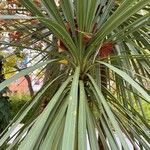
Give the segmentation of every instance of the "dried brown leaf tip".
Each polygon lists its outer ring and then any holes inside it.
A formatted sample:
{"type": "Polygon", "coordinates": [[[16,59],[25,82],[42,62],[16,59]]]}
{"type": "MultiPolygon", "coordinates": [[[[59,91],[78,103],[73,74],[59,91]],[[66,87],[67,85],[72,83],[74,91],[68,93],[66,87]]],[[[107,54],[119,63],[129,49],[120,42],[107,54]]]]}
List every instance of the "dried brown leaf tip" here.
{"type": "Polygon", "coordinates": [[[111,42],[107,42],[103,43],[103,44],[99,51],[99,54],[101,58],[107,58],[113,51],[113,43],[111,42]]]}

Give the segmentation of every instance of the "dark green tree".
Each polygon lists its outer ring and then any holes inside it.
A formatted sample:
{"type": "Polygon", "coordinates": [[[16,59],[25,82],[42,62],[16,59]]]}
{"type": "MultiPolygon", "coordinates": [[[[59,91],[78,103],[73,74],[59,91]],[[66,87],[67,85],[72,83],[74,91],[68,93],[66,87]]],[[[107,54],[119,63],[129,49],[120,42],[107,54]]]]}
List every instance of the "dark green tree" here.
{"type": "MultiPolygon", "coordinates": [[[[2,95],[6,92],[7,88],[3,88],[5,89],[1,91],[0,94],[0,134],[9,123],[11,118],[11,114],[10,105],[9,98],[8,96],[4,96],[2,95]]],[[[0,83],[4,81],[5,79],[3,72],[3,58],[0,54],[0,83]]]]}

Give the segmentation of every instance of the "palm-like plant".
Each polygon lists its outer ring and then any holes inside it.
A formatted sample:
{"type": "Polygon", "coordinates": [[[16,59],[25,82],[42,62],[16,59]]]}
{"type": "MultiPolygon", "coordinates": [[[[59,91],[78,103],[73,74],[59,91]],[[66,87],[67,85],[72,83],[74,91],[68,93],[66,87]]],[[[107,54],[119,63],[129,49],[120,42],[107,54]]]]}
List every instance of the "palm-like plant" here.
{"type": "Polygon", "coordinates": [[[119,144],[116,139],[116,134],[120,141],[122,149],[128,150],[129,148],[126,139],[130,141],[134,149],[142,148],[149,149],[148,141],[150,141],[149,134],[150,127],[142,106],[142,101],[150,102],[150,98],[147,83],[149,80],[150,65],[149,56],[149,36],[148,31],[150,14],[149,13],[149,0],[126,0],[119,6],[112,0],[104,0],[100,1],[94,0],[74,0],[76,1],[66,0],[61,1],[58,7],[54,0],[41,0],[41,7],[37,7],[32,1],[19,0],[33,15],[33,19],[37,19],[41,22],[32,29],[32,26],[23,25],[15,26],[18,29],[25,27],[27,35],[35,35],[35,27],[38,36],[31,36],[30,45],[37,41],[42,39],[47,42],[48,47],[50,47],[51,51],[43,50],[37,50],[45,54],[42,61],[33,66],[23,70],[11,78],[0,84],[0,89],[2,89],[10,83],[19,77],[27,74],[38,68],[49,64],[51,68],[51,75],[46,82],[42,89],[24,106],[6,129],[1,135],[0,145],[1,149],[17,149],[22,150],[31,149],[40,149],[45,150],[52,149],[75,150],[73,149],[86,150],[88,142],[91,150],[103,149],[119,149],[119,144]],[[13,143],[9,146],[10,135],[16,126],[23,121],[24,125],[19,131],[13,143]],[[47,105],[40,115],[35,112],[46,95],[47,105]],[[24,121],[29,112],[32,112],[28,120],[24,121]],[[51,42],[48,36],[52,34],[54,39],[51,42]],[[41,32],[46,29],[50,29],[46,33],[41,32]],[[137,105],[140,109],[139,113],[137,110],[137,105]],[[59,53],[60,48],[64,50],[59,53]],[[143,10],[144,14],[139,13],[143,10]]]}

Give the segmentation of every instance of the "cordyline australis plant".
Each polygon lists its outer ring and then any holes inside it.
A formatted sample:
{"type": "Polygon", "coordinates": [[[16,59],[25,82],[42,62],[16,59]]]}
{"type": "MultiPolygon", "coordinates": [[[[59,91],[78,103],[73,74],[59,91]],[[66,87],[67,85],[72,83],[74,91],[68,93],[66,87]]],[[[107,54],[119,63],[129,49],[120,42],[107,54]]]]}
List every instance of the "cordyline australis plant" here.
{"type": "MultiPolygon", "coordinates": [[[[1,135],[0,145],[1,149],[13,149],[25,150],[29,149],[52,150],[58,149],[67,150],[86,150],[88,143],[91,150],[106,149],[116,150],[121,148],[125,150],[129,149],[129,141],[134,149],[150,149],[148,142],[150,140],[148,119],[145,115],[142,105],[143,102],[150,103],[150,98],[147,83],[149,81],[150,71],[148,31],[150,14],[149,13],[149,0],[126,0],[119,6],[112,0],[77,0],[73,1],[69,0],[60,0],[57,6],[54,0],[43,0],[36,4],[32,1],[20,0],[21,4],[32,13],[34,20],[30,20],[31,24],[24,22],[20,23],[14,27],[16,30],[25,31],[26,36],[22,38],[18,48],[22,48],[25,44],[23,39],[28,40],[26,47],[42,40],[48,45],[44,50],[40,49],[34,49],[44,54],[43,59],[33,66],[25,69],[21,71],[16,75],[0,84],[0,89],[2,89],[14,80],[39,68],[46,65],[50,72],[45,84],[42,88],[20,111],[1,135]],[[23,121],[24,125],[17,133],[15,140],[9,146],[10,135],[17,125],[23,121]],[[40,114],[35,112],[44,99],[48,103],[40,114]],[[25,119],[30,112],[29,119],[25,119]],[[117,142],[116,137],[121,141],[117,142]],[[136,107],[139,107],[139,111],[137,111],[136,107]]],[[[18,42],[13,44],[17,46],[18,42]]]]}

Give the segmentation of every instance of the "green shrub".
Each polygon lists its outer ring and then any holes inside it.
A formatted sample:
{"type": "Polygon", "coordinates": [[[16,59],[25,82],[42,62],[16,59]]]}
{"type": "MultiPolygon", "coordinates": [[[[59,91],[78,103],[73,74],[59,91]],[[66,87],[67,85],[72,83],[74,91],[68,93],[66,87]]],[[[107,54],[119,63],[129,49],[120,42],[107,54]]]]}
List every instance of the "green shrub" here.
{"type": "Polygon", "coordinates": [[[10,99],[8,97],[0,96],[0,134],[2,132],[4,128],[8,125],[11,118],[11,116],[10,112],[11,112],[10,108],[10,104],[8,99],[10,99]]]}
{"type": "Polygon", "coordinates": [[[11,117],[13,118],[22,107],[29,99],[30,101],[30,96],[28,95],[21,95],[23,96],[16,95],[12,95],[14,96],[10,96],[11,110],[11,117]]]}

